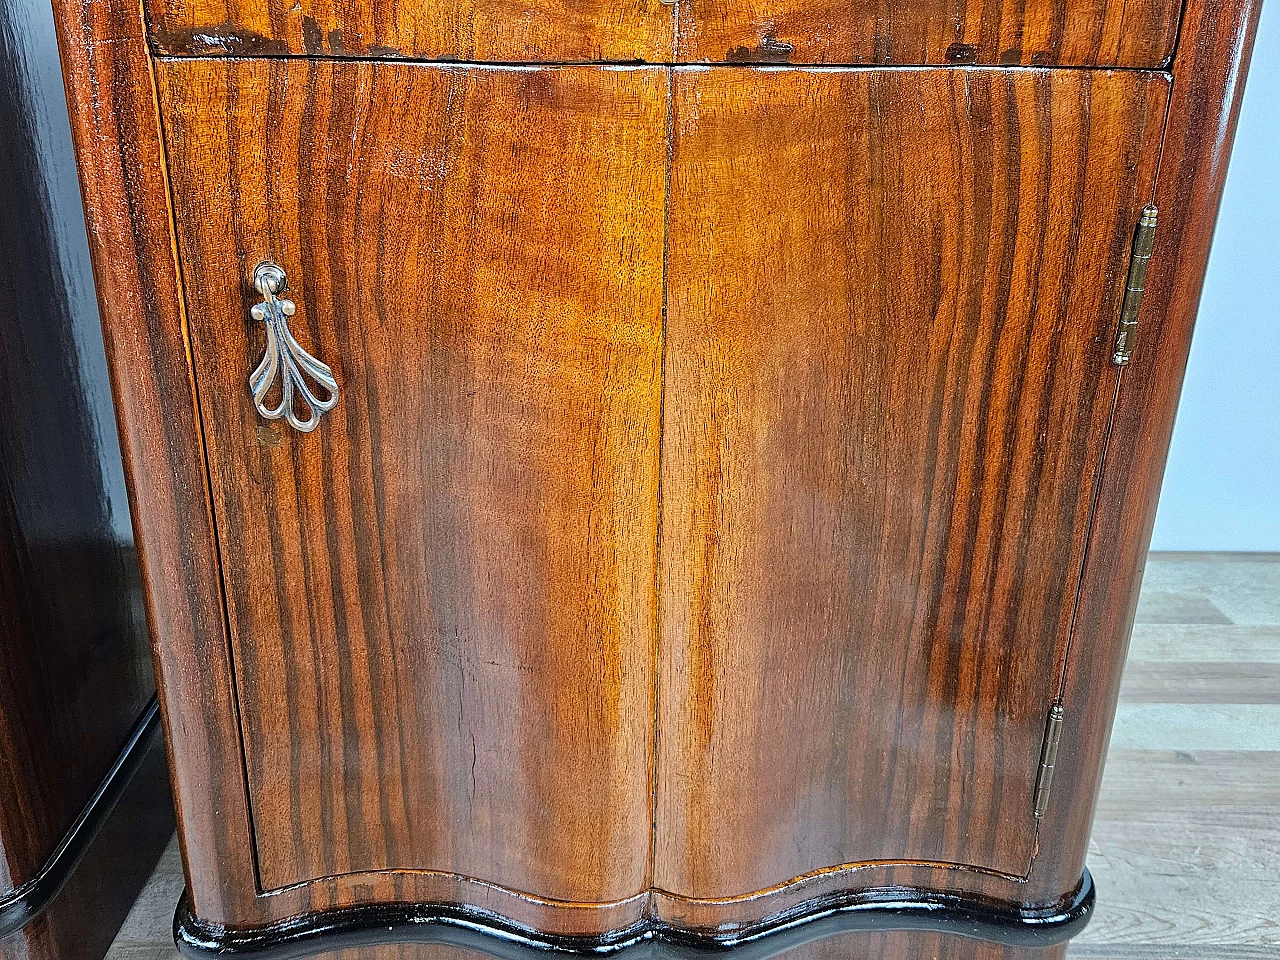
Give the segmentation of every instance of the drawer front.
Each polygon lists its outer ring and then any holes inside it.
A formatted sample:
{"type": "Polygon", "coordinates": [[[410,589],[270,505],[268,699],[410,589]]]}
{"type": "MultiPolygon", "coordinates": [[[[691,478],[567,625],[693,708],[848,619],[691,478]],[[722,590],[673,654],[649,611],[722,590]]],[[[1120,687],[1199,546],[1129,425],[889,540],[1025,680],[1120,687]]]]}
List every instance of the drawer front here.
{"type": "Polygon", "coordinates": [[[459,874],[550,899],[599,903],[642,891],[650,851],[663,199],[667,81],[659,70],[445,68],[324,62],[209,61],[161,62],[159,72],[194,365],[208,455],[261,884],[268,890],[331,875],[400,868],[459,874]],[[258,415],[246,380],[264,352],[264,324],[252,318],[254,265],[267,257],[284,266],[297,310],[288,323],[298,345],[332,368],[340,399],[308,435],[258,415]]]}
{"type": "Polygon", "coordinates": [[[1014,878],[1026,875],[1035,848],[1034,787],[1047,714],[1058,693],[1095,487],[1120,370],[1110,360],[1133,227],[1151,194],[1169,81],[1161,73],[1002,70],[676,70],[670,186],[662,500],[660,715],[655,885],[695,899],[736,897],[843,866],[796,889],[799,897],[857,884],[857,866],[876,862],[961,863],[1014,878]]]}
{"type": "Polygon", "coordinates": [[[177,55],[294,55],[378,58],[405,58],[515,63],[616,62],[659,62],[670,58],[675,26],[673,7],[662,0],[412,0],[388,4],[365,0],[342,0],[337,4],[313,0],[151,0],[145,6],[151,41],[160,52],[177,55]]]}
{"type": "Polygon", "coordinates": [[[579,4],[561,0],[408,0],[387,6],[367,0],[346,0],[337,4],[305,0],[145,0],[152,42],[161,53],[177,55],[282,55],[429,59],[514,63],[615,62],[852,64],[856,65],[1032,65],[1161,67],[1169,61],[1177,34],[1180,0],[1028,0],[962,5],[943,0],[790,0],[778,3],[749,0],[597,0],[579,4]]]}
{"type": "Polygon", "coordinates": [[[781,4],[759,0],[681,0],[677,57],[680,62],[709,62],[877,65],[997,65],[1162,67],[1172,57],[1181,5],[1179,0],[1004,0],[984,3],[955,3],[950,0],[786,0],[781,4]]]}

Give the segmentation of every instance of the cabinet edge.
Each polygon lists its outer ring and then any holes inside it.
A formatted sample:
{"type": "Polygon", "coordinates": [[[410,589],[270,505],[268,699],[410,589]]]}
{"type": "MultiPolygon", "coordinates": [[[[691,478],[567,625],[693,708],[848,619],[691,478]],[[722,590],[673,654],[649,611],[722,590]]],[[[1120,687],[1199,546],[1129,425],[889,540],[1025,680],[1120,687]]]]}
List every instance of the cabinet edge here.
{"type": "Polygon", "coordinates": [[[1060,697],[1069,715],[1080,718],[1058,756],[1057,769],[1062,792],[1041,822],[1027,888],[1032,900],[1055,889],[1083,868],[1160,489],[1252,47],[1262,0],[1185,0],[1153,198],[1162,216],[1138,321],[1142,331],[1129,364],[1123,367],[1079,593],[1079,607],[1060,697]]]}

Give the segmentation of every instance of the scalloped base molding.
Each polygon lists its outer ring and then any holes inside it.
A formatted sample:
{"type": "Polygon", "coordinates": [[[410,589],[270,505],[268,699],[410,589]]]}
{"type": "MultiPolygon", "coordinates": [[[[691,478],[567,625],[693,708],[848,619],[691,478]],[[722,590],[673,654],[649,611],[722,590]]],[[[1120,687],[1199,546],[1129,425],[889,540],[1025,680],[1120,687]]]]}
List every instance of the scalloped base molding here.
{"type": "Polygon", "coordinates": [[[963,936],[1013,947],[1046,947],[1068,940],[1085,928],[1093,909],[1096,893],[1087,869],[1076,891],[1060,905],[1039,911],[905,888],[886,888],[850,893],[811,902],[801,908],[725,936],[685,930],[652,919],[601,938],[548,937],[478,910],[455,906],[420,904],[385,904],[361,906],[303,916],[262,928],[230,929],[202,921],[191,913],[186,896],[180,899],[174,921],[174,940],[189,960],[207,960],[215,956],[250,956],[267,960],[298,960],[321,952],[382,945],[411,943],[454,946],[501,960],[544,960],[548,951],[585,955],[616,954],[629,960],[642,957],[692,957],[732,951],[736,960],[766,960],[793,948],[843,933],[915,930],[963,936]]]}

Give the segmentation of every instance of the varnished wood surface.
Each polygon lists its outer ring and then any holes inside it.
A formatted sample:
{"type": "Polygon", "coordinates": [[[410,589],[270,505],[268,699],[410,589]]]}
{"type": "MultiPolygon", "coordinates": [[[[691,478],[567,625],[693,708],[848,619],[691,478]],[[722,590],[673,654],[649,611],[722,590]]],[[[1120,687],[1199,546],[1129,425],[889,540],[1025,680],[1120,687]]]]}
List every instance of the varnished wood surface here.
{"type": "Polygon", "coordinates": [[[158,0],[147,8],[151,37],[160,53],[240,56],[298,54],[349,57],[405,57],[486,62],[665,61],[669,56],[676,28],[673,7],[665,0],[415,0],[389,3],[261,0],[158,0]]]}
{"type": "Polygon", "coordinates": [[[46,863],[109,770],[154,691],[127,501],[88,255],[52,21],[42,4],[3,0],[0,4],[0,333],[0,896],[25,883],[46,863]]]}
{"type": "Polygon", "coordinates": [[[206,61],[163,63],[159,72],[194,353],[207,437],[262,883],[267,890],[334,874],[421,868],[470,877],[557,901],[613,902],[644,893],[649,859],[666,81],[660,70],[509,70],[206,61]],[[244,384],[263,349],[262,329],[248,321],[253,264],[269,256],[287,267],[299,309],[294,332],[337,371],[343,398],[314,436],[263,423],[244,384]]]}
{"type": "Polygon", "coordinates": [[[97,960],[102,957],[173,830],[162,738],[154,727],[148,757],[109,816],[75,827],[151,703],[154,687],[139,577],[76,174],[53,22],[47,3],[0,0],[0,409],[0,900],[6,901],[4,926],[28,921],[0,940],[0,960],[97,960]]]}
{"type": "MultiPolygon", "coordinates": [[[[336,713],[328,718],[328,726],[319,718],[324,707],[317,706],[317,720],[298,721],[298,711],[307,709],[313,699],[318,704],[324,703],[325,682],[306,679],[308,663],[291,651],[296,648],[291,632],[303,623],[305,629],[315,633],[305,637],[314,651],[318,642],[339,644],[350,639],[353,623],[368,624],[369,616],[360,607],[344,610],[345,617],[333,619],[344,623],[343,630],[323,622],[315,629],[304,618],[315,606],[311,598],[305,595],[316,568],[306,568],[304,577],[285,576],[282,579],[272,567],[288,564],[291,558],[271,557],[263,550],[255,568],[251,552],[257,545],[244,531],[272,530],[272,519],[278,512],[306,517],[305,494],[299,502],[304,505],[276,511],[251,505],[246,509],[241,490],[217,491],[219,513],[228,516],[227,529],[235,539],[224,542],[224,558],[228,565],[232,618],[244,617],[244,624],[239,627],[243,637],[238,641],[237,652],[246,665],[239,672],[242,698],[241,709],[247,726],[245,735],[250,773],[250,789],[256,791],[255,802],[262,803],[262,826],[257,830],[258,854],[267,887],[323,876],[331,873],[353,873],[394,867],[442,870],[486,882],[496,882],[514,891],[544,896],[546,887],[537,885],[544,877],[529,877],[529,883],[519,876],[514,881],[499,879],[494,873],[473,872],[475,860],[467,861],[465,850],[458,855],[461,868],[436,866],[449,834],[443,832],[426,841],[410,836],[408,839],[396,836],[398,830],[407,830],[413,819],[400,816],[398,806],[391,822],[378,819],[388,802],[382,792],[392,795],[391,803],[418,804],[414,791],[421,789],[418,775],[404,775],[400,786],[387,780],[385,770],[394,770],[404,759],[398,756],[390,764],[383,755],[386,740],[381,724],[391,715],[391,726],[396,729],[414,729],[416,718],[407,719],[394,715],[401,709],[373,691],[387,678],[370,676],[353,681],[368,684],[367,693],[363,689],[350,698],[354,700],[354,708],[343,702],[344,696],[350,696],[342,685],[351,684],[353,673],[344,678],[341,667],[348,661],[349,650],[334,647],[332,653],[319,655],[319,670],[324,670],[326,663],[335,663],[337,676],[328,682],[328,693],[337,704],[336,713]],[[351,740],[373,745],[368,749],[365,772],[352,779],[333,779],[340,774],[351,776],[351,751],[344,753],[344,766],[340,771],[318,773],[310,786],[305,779],[313,774],[308,770],[294,767],[294,755],[313,755],[325,747],[320,733],[312,746],[295,746],[292,740],[312,724],[317,730],[334,729],[345,737],[354,728],[351,740]],[[341,844],[350,842],[340,833],[337,844],[328,832],[322,811],[344,792],[350,796],[354,791],[364,796],[361,784],[370,784],[369,813],[364,816],[365,838],[382,828],[384,848],[377,850],[362,863],[358,852],[354,857],[350,848],[342,849],[341,844]],[[264,595],[271,602],[270,594],[252,593],[274,578],[287,592],[274,597],[274,605],[252,606],[262,604],[264,595]],[[281,636],[286,646],[272,655],[261,655],[262,638],[281,636]],[[273,873],[273,852],[282,858],[317,858],[300,866],[287,859],[279,880],[273,873]],[[290,623],[287,630],[270,620],[279,606],[290,623]],[[299,835],[297,826],[319,823],[317,836],[299,835]],[[316,683],[314,690],[293,688],[302,680],[316,683]],[[266,627],[260,626],[251,618],[267,613],[266,627]],[[239,567],[241,555],[250,557],[244,567],[239,567]],[[255,638],[251,646],[243,638],[246,635],[255,638]],[[290,729],[287,725],[292,720],[295,725],[290,729]],[[300,779],[303,786],[294,787],[300,779]],[[288,590],[301,591],[289,595],[288,590]],[[333,639],[326,639],[325,630],[333,639]],[[269,844],[276,843],[274,852],[269,844]]],[[[282,437],[271,427],[262,428],[251,414],[248,414],[248,402],[235,381],[256,359],[254,348],[245,340],[247,306],[252,300],[242,279],[258,256],[276,255],[279,259],[289,260],[269,249],[271,243],[261,244],[259,253],[249,254],[243,242],[219,233],[228,229],[230,208],[212,204],[230,203],[219,198],[209,185],[222,179],[249,185],[248,193],[268,197],[266,166],[278,161],[271,153],[253,149],[253,144],[265,141],[265,117],[277,115],[287,127],[298,121],[292,120],[288,108],[272,109],[263,99],[267,94],[259,93],[255,102],[253,88],[246,80],[237,86],[236,108],[242,111],[230,126],[211,121],[202,111],[208,104],[219,102],[220,89],[239,75],[252,76],[254,70],[267,79],[258,80],[257,90],[270,90],[271,70],[277,77],[294,68],[285,64],[274,65],[238,64],[231,68],[212,63],[187,64],[179,62],[168,62],[162,67],[166,111],[171,114],[172,151],[185,257],[190,261],[187,276],[192,289],[193,315],[210,318],[208,325],[193,324],[197,359],[200,364],[208,362],[204,357],[214,358],[200,378],[200,383],[213,384],[213,388],[204,387],[206,402],[212,405],[208,408],[207,423],[214,424],[210,436],[211,460],[220,483],[237,484],[244,490],[251,486],[235,475],[243,461],[241,451],[258,447],[265,464],[280,463],[270,459],[280,443],[287,443],[291,459],[285,464],[305,477],[308,464],[319,464],[320,477],[325,476],[323,464],[336,448],[339,456],[350,456],[347,450],[359,435],[339,422],[338,435],[346,441],[346,448],[334,447],[326,450],[322,440],[310,448],[304,445],[311,438],[282,437]],[[246,128],[250,148],[238,146],[237,138],[232,136],[224,158],[215,152],[219,149],[214,134],[201,139],[203,131],[246,128]],[[308,449],[318,449],[315,459],[307,460],[308,449]],[[243,166],[237,166],[239,156],[248,156],[243,166]],[[206,149],[212,144],[212,158],[206,149]],[[221,327],[212,324],[222,319],[221,327]]],[[[767,857],[758,857],[759,873],[749,878],[752,885],[743,884],[721,890],[715,886],[673,885],[674,889],[667,889],[659,878],[658,887],[664,891],[656,898],[658,912],[674,921],[696,926],[714,925],[716,919],[732,918],[734,923],[758,919],[759,910],[770,910],[779,905],[771,900],[717,906],[695,902],[721,896],[741,896],[783,883],[818,869],[846,863],[863,863],[878,860],[954,860],[954,852],[935,853],[931,849],[924,854],[883,853],[879,848],[867,847],[853,856],[817,857],[810,863],[787,873],[767,857]]],[[[1112,220],[1100,221],[1105,242],[1092,245],[1091,251],[1101,258],[1097,264],[1085,263],[1081,271],[1087,273],[1089,265],[1099,267],[1090,274],[1097,282],[1083,293],[1075,291],[1072,310],[1094,310],[1093,317],[1104,315],[1108,306],[1115,306],[1116,278],[1121,275],[1129,226],[1136,215],[1136,208],[1145,202],[1145,195],[1136,185],[1142,182],[1143,174],[1139,171],[1128,179],[1118,176],[1115,188],[1120,194],[1109,194],[1095,189],[1097,203],[1110,210],[1112,220]]],[[[356,65],[320,64],[307,69],[333,71],[325,75],[326,82],[313,79],[305,87],[313,97],[316,89],[336,90],[333,99],[337,102],[362,104],[365,97],[376,103],[395,103],[388,88],[378,87],[380,71],[400,80],[409,74],[429,77],[464,77],[465,71],[440,71],[429,68],[364,68],[356,65]],[[351,87],[336,86],[347,79],[351,87]]],[[[1159,77],[1116,74],[1110,81],[1115,84],[1111,101],[1117,105],[1110,115],[1102,105],[1095,108],[1095,123],[1123,126],[1122,120],[1149,120],[1152,112],[1159,113],[1163,85],[1159,77]]],[[[1039,735],[1053,687],[1046,680],[1036,692],[1041,695],[1024,701],[1025,712],[1022,719],[1021,752],[1017,755],[1025,774],[1027,796],[1023,798],[1023,807],[1029,804],[1031,778],[1038,753],[1039,735]]],[[[314,173],[313,175],[300,174],[302,189],[291,183],[279,192],[282,197],[297,197],[298,208],[284,214],[284,222],[300,228],[292,232],[281,229],[270,241],[291,244],[294,234],[319,236],[317,228],[307,226],[309,211],[307,200],[310,197],[308,182],[326,184],[335,182],[335,177],[314,173]]],[[[382,590],[381,578],[395,579],[397,571],[419,572],[425,565],[425,557],[413,553],[396,558],[400,566],[383,561],[380,556],[375,562],[370,556],[361,556],[354,543],[337,553],[355,558],[358,577],[372,576],[376,587],[362,592],[376,596],[382,590]]],[[[362,313],[397,318],[397,310],[371,304],[368,307],[344,305],[340,300],[336,310],[323,294],[307,294],[306,277],[312,272],[304,266],[302,292],[312,300],[304,302],[303,316],[337,316],[339,320],[362,313]]],[[[864,869],[858,876],[834,873],[780,891],[787,904],[803,901],[841,884],[872,883],[878,874],[864,869]]],[[[582,899],[594,903],[613,903],[608,907],[611,916],[628,917],[642,908],[639,899],[644,885],[637,884],[629,890],[621,886],[618,896],[553,896],[556,900],[582,899]]],[[[367,124],[359,129],[349,129],[340,136],[332,135],[330,126],[325,127],[328,137],[309,135],[307,139],[346,142],[350,136],[355,142],[391,143],[379,133],[382,121],[375,115],[361,122],[367,124]]],[[[1075,490],[1075,513],[1071,517],[1076,533],[1065,552],[1063,563],[1070,568],[1072,557],[1078,557],[1079,531],[1082,525],[1090,491],[1087,483],[1078,484],[1075,490]]],[[[1110,399],[1104,390],[1101,401],[1095,398],[1093,419],[1088,419],[1085,432],[1092,430],[1092,440],[1085,438],[1086,452],[1075,459],[1067,457],[1066,464],[1079,468],[1081,456],[1087,462],[1090,441],[1095,449],[1110,399]]],[[[396,170],[400,154],[389,158],[377,153],[356,159],[339,159],[346,166],[371,171],[369,176],[381,176],[383,169],[396,170]]],[[[265,203],[259,203],[256,223],[243,217],[238,226],[240,234],[270,230],[265,203]]],[[[376,632],[368,643],[373,655],[370,662],[377,663],[389,655],[393,658],[397,649],[394,640],[388,643],[380,640],[376,632]]],[[[335,336],[327,353],[345,358],[369,349],[363,341],[353,353],[350,342],[335,336]]],[[[626,718],[633,725],[638,717],[644,716],[649,704],[642,695],[628,699],[629,715],[626,718]]],[[[842,74],[795,74],[795,77],[817,83],[827,77],[864,80],[870,75],[846,72],[842,74]]],[[[334,556],[327,539],[317,541],[309,549],[296,551],[295,556],[334,556]]],[[[406,510],[397,522],[388,525],[382,517],[378,517],[378,527],[389,526],[396,534],[390,542],[399,543],[399,527],[412,522],[417,515],[406,510]]],[[[404,367],[391,369],[407,375],[423,367],[429,359],[402,359],[398,354],[393,356],[404,367]]],[[[672,388],[672,409],[680,416],[681,403],[685,402],[685,383],[672,388]]],[[[477,77],[537,76],[539,73],[478,70],[477,77]]],[[[326,332],[317,328],[309,342],[315,343],[317,353],[325,357],[326,332]]],[[[1029,845],[1020,852],[1020,862],[1002,872],[1015,875],[1023,870],[1030,855],[1029,845]]],[[[1063,82],[1051,77],[1061,76],[1071,82],[1081,82],[1083,75],[1040,75],[1042,85],[1063,82]]],[[[668,741],[675,744],[684,728],[679,714],[669,720],[673,736],[668,741]]],[[[367,494],[371,503],[364,508],[368,517],[378,516],[379,491],[367,494]]],[[[340,126],[343,118],[340,110],[332,117],[322,111],[323,119],[315,122],[317,130],[321,124],[340,126]]],[[[1130,158],[1120,153],[1109,155],[1111,167],[1100,161],[1104,173],[1114,173],[1116,164],[1130,158]]],[[[917,92],[920,79],[928,75],[903,75],[912,86],[898,94],[901,100],[905,94],[917,92]]],[[[410,435],[388,445],[391,450],[412,447],[419,435],[410,435]]],[[[300,524],[300,529],[318,530],[328,525],[320,511],[312,514],[319,522],[300,524]]],[[[1012,821],[1014,831],[1029,839],[1029,825],[1025,810],[1021,822],[1012,821]]],[[[441,763],[442,776],[448,776],[449,770],[467,766],[456,757],[441,763]]],[[[655,144],[661,141],[657,115],[650,116],[650,137],[655,144]]],[[[984,77],[1004,78],[998,74],[965,74],[966,83],[981,84],[984,77]]],[[[1131,147],[1141,139],[1142,122],[1131,123],[1131,147]]],[[[704,858],[719,857],[720,851],[714,847],[701,847],[697,855],[704,858]]],[[[1056,669],[1057,663],[1047,656],[1041,665],[1042,677],[1056,669]]],[[[593,71],[540,71],[553,76],[573,74],[590,75],[593,71]]],[[[402,338],[409,350],[423,338],[419,335],[402,338]]],[[[321,582],[332,584],[337,580],[321,566],[321,582]]],[[[327,196],[316,207],[327,211],[334,209],[332,201],[327,196]]],[[[927,835],[930,818],[937,818],[936,811],[926,811],[923,829],[927,835]]],[[[377,380],[377,375],[356,371],[356,380],[377,380]]],[[[1097,185],[1086,176],[1075,189],[1087,189],[1097,185]]],[[[1058,171],[1059,178],[1074,170],[1064,160],[1058,171]]],[[[945,103],[952,104],[957,92],[947,86],[945,103]]],[[[391,247],[405,250],[414,241],[392,242],[391,247]]],[[[254,487],[263,485],[262,474],[250,474],[254,487]]],[[[407,286],[398,275],[391,282],[394,290],[407,286]]],[[[1053,357],[1065,369],[1067,367],[1068,354],[1053,357]]],[[[395,703],[414,702],[419,698],[400,695],[395,703]]],[[[1032,74],[1019,75],[1019,81],[1031,84],[1035,77],[1032,74]]],[[[674,660],[679,657],[678,637],[669,656],[674,660]]],[[[423,724],[434,729],[442,725],[439,717],[423,724]]],[[[1049,343],[1062,334],[1052,330],[1044,337],[1049,343]]],[[[681,803],[697,803],[683,796],[672,801],[678,807],[681,803]]],[[[406,586],[395,586],[387,594],[404,593],[406,586]]],[[[677,701],[688,696],[678,689],[671,695],[677,701]]],[[[1061,100],[1071,102],[1070,91],[1058,93],[1061,100]]],[[[1096,329],[1086,329],[1083,336],[1101,336],[1096,329]]],[[[934,78],[937,82],[952,75],[939,71],[934,78]]],[[[321,156],[316,163],[333,165],[334,161],[321,156]]],[[[301,262],[320,259],[309,251],[301,262]]],[[[416,746],[400,747],[396,742],[391,747],[411,752],[416,746]]],[[[1090,220],[1083,209],[1076,214],[1079,220],[1090,220]]],[[[638,773],[643,765],[643,750],[635,755],[639,760],[638,773]]],[[[1149,180],[1151,155],[1147,154],[1146,176],[1149,180]]],[[[1107,102],[1106,88],[1095,99],[1107,102]]],[[[883,76],[884,83],[892,86],[892,74],[883,76]]],[[[759,73],[758,76],[787,78],[773,73],[759,73]]],[[[351,824],[350,803],[343,810],[351,824]]],[[[676,524],[674,538],[685,534],[676,524]]],[[[503,900],[506,909],[521,906],[503,900]]],[[[474,794],[465,792],[466,803],[471,803],[474,794]]],[[[447,385],[452,378],[444,375],[439,381],[447,385]]],[[[693,271],[698,269],[698,262],[690,257],[693,271]]],[[[263,538],[264,543],[271,543],[276,534],[263,538]]],[[[679,354],[686,355],[686,345],[681,343],[679,354]]],[[[418,423],[421,417],[409,416],[409,422],[418,423]]],[[[329,503],[330,495],[313,502],[329,503]]],[[[892,91],[886,93],[886,103],[893,99],[892,91]]],[[[494,732],[481,742],[493,742],[494,732]]],[[[281,156],[293,156],[293,151],[283,151],[281,156]]],[[[346,259],[343,253],[329,261],[346,259]]],[[[690,344],[688,355],[697,356],[690,344]]],[[[737,77],[738,73],[725,73],[725,77],[737,77]]],[[[376,202],[369,207],[377,211],[380,207],[376,202]]],[[[935,834],[926,843],[937,843],[935,834]]],[[[656,205],[651,205],[650,216],[656,212],[656,205]]],[[[328,823],[337,822],[330,812],[328,823]]],[[[385,422],[367,414],[371,421],[385,422]]],[[[394,427],[394,417],[385,420],[394,427]]],[[[654,92],[654,103],[662,98],[654,92]]],[[[362,507],[350,508],[353,515],[362,507]]],[[[655,197],[661,189],[654,184],[655,197]]],[[[1096,372],[1101,366],[1095,362],[1093,369],[1096,372]]],[[[997,869],[979,861],[980,866],[997,869]]],[[[691,387],[686,393],[697,396],[691,387]]],[[[861,838],[854,838],[854,849],[861,838]]],[[[422,762],[411,758],[409,764],[422,762]]],[[[1037,344],[1028,340],[1028,348],[1037,344]]],[[[397,151],[403,150],[401,145],[394,146],[397,151]]],[[[1047,168],[1052,177],[1052,163],[1047,168]]],[[[684,773],[677,768],[677,778],[684,773]]],[[[643,613],[642,604],[635,608],[643,613]]],[[[678,378],[671,378],[672,383],[678,383],[678,378]]],[[[1013,91],[1009,92],[1012,107],[1013,91]]],[[[710,771],[711,780],[717,771],[710,771]]],[[[382,359],[384,365],[393,361],[382,359]]],[[[946,112],[937,110],[938,117],[946,112]]],[[[414,410],[412,401],[407,409],[414,410]]],[[[681,84],[686,76],[681,72],[681,84]]],[[[301,84],[292,89],[303,89],[301,84]]],[[[346,188],[346,180],[340,182],[346,188]]]]}
{"type": "Polygon", "coordinates": [[[937,0],[857,0],[787,0],[782,4],[750,0],[596,0],[581,4],[557,0],[397,0],[391,3],[356,0],[336,4],[315,0],[147,0],[151,37],[160,52],[173,55],[314,55],[517,62],[588,61],[714,63],[1037,65],[1161,67],[1172,57],[1180,9],[1178,0],[1037,0],[959,5],[937,0]]]}
{"type": "Polygon", "coordinates": [[[1067,716],[1078,718],[1058,755],[1057,780],[1071,785],[1071,801],[1051,808],[1040,825],[1040,854],[1027,884],[1032,897],[1047,895],[1078,874],[1083,862],[1125,656],[1183,376],[1260,7],[1256,0],[1188,0],[1177,54],[1156,188],[1156,202],[1162,213],[1133,358],[1122,377],[1081,587],[1076,636],[1082,646],[1071,654],[1061,691],[1067,716]]]}
{"type": "Polygon", "coordinates": [[[1133,225],[1151,190],[1167,86],[1160,74],[974,71],[720,71],[676,73],[668,267],[656,886],[701,898],[739,896],[837,865],[885,861],[957,862],[1015,877],[1026,874],[1034,850],[1033,787],[1047,711],[1056,694],[1116,373],[1109,350],[1133,225]]]}
{"type": "MultiPolygon", "coordinates": [[[[826,960],[830,958],[858,957],[862,960],[1062,960],[1066,944],[1040,948],[1000,946],[967,937],[912,931],[899,931],[887,933],[849,932],[820,942],[804,944],[770,956],[775,960],[826,960]]],[[[146,895],[154,901],[140,901],[106,960],[177,960],[180,954],[155,919],[155,903],[167,906],[182,889],[176,872],[179,868],[175,851],[168,864],[158,868],[146,895]]],[[[354,949],[320,951],[310,955],[315,960],[490,960],[519,956],[510,944],[495,941],[487,952],[450,945],[412,943],[371,946],[354,949]]],[[[653,943],[629,949],[627,960],[686,960],[698,956],[698,952],[666,943],[653,943]]]]}
{"type": "MultiPolygon", "coordinates": [[[[1128,679],[1137,665],[1159,664],[1182,679],[1168,688],[1160,710],[1193,710],[1205,722],[1241,702],[1249,687],[1224,688],[1217,703],[1200,703],[1199,671],[1203,663],[1231,663],[1243,668],[1266,668],[1280,662],[1280,556],[1152,554],[1148,561],[1116,722],[1116,736],[1108,758],[1087,862],[1099,888],[1098,908],[1087,929],[1071,942],[1069,955],[1076,960],[1274,960],[1280,953],[1280,850],[1274,824],[1280,816],[1280,754],[1260,747],[1269,731],[1251,726],[1203,751],[1169,730],[1173,725],[1144,725],[1138,713],[1151,705],[1128,697],[1128,679]],[[1188,617],[1192,602],[1202,613],[1188,617]]],[[[184,883],[176,843],[154,874],[106,960],[176,960],[169,920],[184,883]]],[[[843,937],[844,956],[877,956],[868,949],[854,949],[843,937]]],[[[981,949],[975,942],[938,938],[944,951],[951,943],[981,949]]],[[[1267,708],[1280,722],[1280,705],[1267,708]]],[[[395,951],[379,947],[380,960],[395,951]]],[[[860,946],[873,940],[864,934],[860,946]]]]}
{"type": "Polygon", "coordinates": [[[758,0],[679,0],[677,59],[689,62],[879,64],[992,64],[1116,66],[1156,67],[1164,65],[1174,50],[1180,6],[1175,0],[1085,3],[1074,0],[1028,0],[1022,3],[966,4],[896,0],[789,0],[782,4],[758,0]]]}

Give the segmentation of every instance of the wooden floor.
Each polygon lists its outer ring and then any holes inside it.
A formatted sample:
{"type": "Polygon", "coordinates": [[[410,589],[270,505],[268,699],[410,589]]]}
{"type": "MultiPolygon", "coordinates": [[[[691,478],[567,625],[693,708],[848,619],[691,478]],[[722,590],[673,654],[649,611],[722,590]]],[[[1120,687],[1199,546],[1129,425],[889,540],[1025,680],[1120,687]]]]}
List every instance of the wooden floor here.
{"type": "MultiPolygon", "coordinates": [[[[1098,905],[1093,922],[1071,946],[1070,960],[1126,958],[1144,960],[1280,960],[1280,554],[1153,554],[1148,565],[1090,850],[1089,865],[1098,886],[1098,905]]],[[[162,860],[109,953],[109,960],[176,960],[171,935],[172,911],[183,886],[176,842],[162,860]]]]}
{"type": "Polygon", "coordinates": [[[1164,960],[1227,958],[1280,958],[1280,554],[1153,554],[1148,563],[1090,848],[1089,865],[1097,884],[1098,906],[1092,923],[1072,945],[1070,958],[1158,958],[1164,960]]]}

